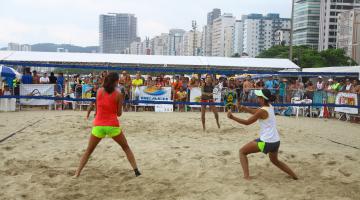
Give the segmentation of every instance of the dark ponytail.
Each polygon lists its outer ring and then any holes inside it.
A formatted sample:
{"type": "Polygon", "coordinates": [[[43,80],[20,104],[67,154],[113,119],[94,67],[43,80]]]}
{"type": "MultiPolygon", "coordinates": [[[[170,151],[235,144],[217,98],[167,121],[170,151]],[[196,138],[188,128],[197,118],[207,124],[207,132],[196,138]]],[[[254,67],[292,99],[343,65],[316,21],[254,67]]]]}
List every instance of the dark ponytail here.
{"type": "Polygon", "coordinates": [[[110,73],[106,76],[105,77],[103,85],[104,89],[107,93],[111,93],[115,90],[116,86],[115,82],[116,83],[117,83],[119,79],[119,75],[117,73],[113,72],[110,73]]]}
{"type": "Polygon", "coordinates": [[[266,103],[270,103],[275,101],[276,100],[276,96],[274,95],[272,95],[271,91],[267,89],[263,89],[262,92],[264,95],[265,96],[269,99],[268,100],[264,99],[266,103]]]}

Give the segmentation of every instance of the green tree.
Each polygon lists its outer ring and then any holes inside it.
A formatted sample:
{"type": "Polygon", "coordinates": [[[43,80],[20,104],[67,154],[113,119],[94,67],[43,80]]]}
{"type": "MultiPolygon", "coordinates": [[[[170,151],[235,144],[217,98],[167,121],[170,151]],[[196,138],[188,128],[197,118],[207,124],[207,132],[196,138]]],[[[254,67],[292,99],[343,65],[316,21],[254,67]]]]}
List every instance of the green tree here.
{"type": "MultiPolygon", "coordinates": [[[[305,68],[327,67],[334,66],[346,66],[350,64],[352,65],[356,65],[356,62],[347,56],[346,55],[344,50],[340,49],[328,49],[324,51],[320,52],[307,46],[294,46],[293,51],[293,61],[297,63],[300,67],[305,68]]],[[[258,58],[289,58],[289,46],[282,46],[278,45],[280,46],[275,46],[265,51],[261,52],[258,58]]]]}
{"type": "Polygon", "coordinates": [[[320,54],[324,59],[326,63],[327,66],[346,66],[350,64],[352,65],[356,65],[356,62],[347,56],[345,55],[345,51],[342,49],[327,49],[327,50],[320,52],[320,54]]]}
{"type": "Polygon", "coordinates": [[[242,56],[238,53],[236,53],[231,56],[232,57],[240,57],[242,56]]]}

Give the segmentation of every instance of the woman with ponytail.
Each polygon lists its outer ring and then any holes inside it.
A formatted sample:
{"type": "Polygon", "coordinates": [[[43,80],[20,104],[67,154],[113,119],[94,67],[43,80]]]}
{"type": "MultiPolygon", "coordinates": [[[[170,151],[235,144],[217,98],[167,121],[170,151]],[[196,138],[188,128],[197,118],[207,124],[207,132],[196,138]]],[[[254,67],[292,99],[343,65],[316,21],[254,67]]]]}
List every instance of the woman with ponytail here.
{"type": "Polygon", "coordinates": [[[78,177],[98,143],[105,137],[110,137],[120,145],[125,153],[134,171],[136,176],[141,175],[137,167],[136,161],[132,151],[128,145],[127,141],[119,122],[117,117],[121,117],[122,113],[123,95],[118,91],[116,89],[119,79],[119,75],[113,72],[104,77],[103,87],[98,90],[96,100],[96,108],[95,119],[93,123],[93,127],[92,131],[86,151],[83,155],[81,159],[80,164],[76,172],[75,176],[78,177]]]}
{"type": "Polygon", "coordinates": [[[238,103],[238,110],[247,112],[253,115],[247,119],[241,119],[236,117],[229,111],[227,117],[241,124],[245,125],[249,125],[259,121],[260,127],[260,138],[257,139],[248,143],[241,148],[239,152],[241,165],[243,169],[244,178],[248,180],[250,179],[247,155],[253,153],[262,152],[269,155],[270,160],[273,164],[296,180],[298,179],[294,172],[284,163],[278,160],[278,152],[280,145],[280,139],[279,134],[276,128],[276,121],[273,107],[270,103],[275,101],[276,97],[267,89],[257,90],[256,89],[255,94],[259,103],[261,107],[256,109],[242,106],[238,103]]]}

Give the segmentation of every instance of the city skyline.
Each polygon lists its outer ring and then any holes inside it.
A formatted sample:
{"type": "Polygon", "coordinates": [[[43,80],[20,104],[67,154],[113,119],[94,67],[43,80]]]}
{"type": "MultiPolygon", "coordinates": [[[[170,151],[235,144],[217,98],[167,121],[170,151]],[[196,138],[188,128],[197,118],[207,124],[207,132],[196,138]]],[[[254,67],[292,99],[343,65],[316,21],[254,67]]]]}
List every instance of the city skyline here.
{"type": "Polygon", "coordinates": [[[99,15],[114,12],[133,13],[138,19],[138,34],[141,38],[158,36],[162,33],[168,33],[170,29],[177,28],[187,30],[191,30],[191,21],[196,20],[200,28],[207,24],[207,13],[214,8],[220,8],[223,13],[232,13],[237,19],[246,14],[257,13],[263,14],[270,13],[278,13],[284,17],[290,17],[290,12],[291,0],[277,0],[271,3],[267,0],[260,0],[256,1],[244,0],[240,2],[235,0],[219,1],[209,0],[211,1],[178,1],[167,4],[168,1],[158,0],[149,2],[143,0],[131,1],[125,0],[120,2],[112,0],[98,1],[100,0],[79,0],[75,1],[65,0],[53,0],[49,1],[43,0],[28,1],[22,0],[4,2],[0,9],[0,27],[4,30],[0,34],[0,47],[6,47],[9,42],[15,42],[25,44],[46,43],[44,42],[59,43],[68,43],[83,46],[88,46],[99,45],[98,39],[99,29],[99,15]]]}

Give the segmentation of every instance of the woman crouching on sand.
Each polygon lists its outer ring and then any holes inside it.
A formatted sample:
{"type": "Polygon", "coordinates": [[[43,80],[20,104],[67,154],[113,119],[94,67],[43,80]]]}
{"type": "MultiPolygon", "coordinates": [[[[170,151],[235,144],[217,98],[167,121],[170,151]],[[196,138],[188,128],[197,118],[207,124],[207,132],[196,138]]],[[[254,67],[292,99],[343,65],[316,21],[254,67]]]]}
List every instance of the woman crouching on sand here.
{"type": "Polygon", "coordinates": [[[117,117],[119,117],[122,115],[122,111],[123,95],[115,89],[117,86],[119,79],[119,75],[116,73],[111,73],[104,79],[103,87],[99,89],[97,93],[96,103],[96,114],[94,122],[93,121],[94,126],[92,130],[87,148],[81,159],[80,164],[76,172],[75,176],[78,177],[89,158],[99,142],[106,136],[110,137],[120,145],[124,151],[134,171],[136,176],[141,175],[137,167],[136,161],[132,151],[128,145],[126,138],[123,132],[117,117]]]}
{"type": "Polygon", "coordinates": [[[253,115],[246,120],[235,117],[230,110],[227,115],[229,119],[231,119],[239,123],[244,125],[248,125],[252,124],[257,121],[259,121],[260,127],[260,138],[250,142],[245,145],[241,148],[239,152],[241,165],[243,169],[244,178],[250,180],[247,155],[253,153],[262,152],[266,154],[269,153],[269,157],[271,162],[276,166],[296,180],[298,178],[292,170],[284,163],[278,160],[278,152],[280,145],[280,138],[278,132],[276,128],[276,121],[273,106],[269,103],[275,101],[276,97],[272,95],[270,91],[266,89],[261,90],[256,90],[255,93],[257,97],[258,102],[262,108],[255,109],[242,106],[238,103],[238,107],[239,111],[244,111],[253,115]]]}

